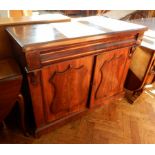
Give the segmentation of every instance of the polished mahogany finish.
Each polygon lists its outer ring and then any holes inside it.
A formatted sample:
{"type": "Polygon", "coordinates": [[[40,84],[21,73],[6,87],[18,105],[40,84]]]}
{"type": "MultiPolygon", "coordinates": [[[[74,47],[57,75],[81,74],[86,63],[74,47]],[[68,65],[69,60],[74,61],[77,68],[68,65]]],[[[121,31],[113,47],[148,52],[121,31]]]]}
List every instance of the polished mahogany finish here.
{"type": "Polygon", "coordinates": [[[9,58],[0,61],[0,124],[5,119],[8,114],[9,114],[16,102],[18,102],[20,111],[20,113],[21,119],[20,117],[21,126],[24,132],[26,131],[25,127],[24,108],[24,102],[23,97],[21,93],[22,77],[19,68],[17,64],[13,59],[9,58]]]}
{"type": "Polygon", "coordinates": [[[154,82],[155,78],[155,18],[147,18],[145,19],[141,19],[133,20],[130,22],[141,24],[147,26],[148,26],[149,30],[144,33],[144,37],[140,47],[137,48],[133,56],[128,74],[125,84],[126,89],[130,90],[129,94],[127,94],[128,99],[132,102],[131,103],[135,101],[136,98],[140,95],[144,88],[146,84],[151,84],[154,82]]]}
{"type": "Polygon", "coordinates": [[[42,133],[46,130],[75,116],[85,111],[90,107],[94,107],[109,102],[113,99],[116,99],[124,93],[123,87],[126,76],[132,55],[135,49],[141,42],[144,32],[147,28],[146,27],[128,23],[103,17],[92,17],[73,19],[72,22],[62,23],[17,26],[6,28],[11,37],[15,51],[16,57],[27,76],[32,103],[36,126],[36,134],[42,133]]]}
{"type": "Polygon", "coordinates": [[[0,93],[1,91],[0,100],[0,123],[6,117],[12,108],[17,99],[18,94],[19,96],[22,81],[22,77],[20,73],[19,69],[16,63],[11,59],[6,59],[1,61],[0,62],[0,93]]]}
{"type": "Polygon", "coordinates": [[[59,22],[63,22],[70,21],[70,17],[60,14],[44,14],[42,15],[36,15],[30,16],[14,17],[7,18],[1,17],[0,20],[0,26],[5,25],[12,25],[31,24],[29,23],[33,24],[46,23],[59,22]]]}
{"type": "Polygon", "coordinates": [[[2,17],[0,19],[0,60],[3,59],[13,56],[11,51],[13,50],[11,45],[10,42],[9,38],[5,30],[6,27],[9,26],[21,25],[26,24],[24,25],[39,24],[39,23],[41,24],[57,22],[69,22],[71,19],[68,17],[64,15],[58,14],[46,14],[42,15],[35,15],[31,16],[15,17],[6,18],[2,17]]]}
{"type": "Polygon", "coordinates": [[[102,54],[97,56],[96,60],[94,76],[93,83],[92,91],[91,96],[91,101],[90,106],[92,106],[98,104],[102,104],[106,103],[109,98],[114,96],[118,94],[119,93],[124,93],[124,82],[126,75],[127,74],[125,69],[123,68],[127,68],[129,67],[127,62],[129,58],[128,56],[129,50],[129,48],[120,48],[122,49],[117,49],[110,52],[104,53],[102,54]]]}
{"type": "Polygon", "coordinates": [[[90,57],[81,58],[73,60],[66,61],[61,63],[57,63],[53,65],[42,70],[41,73],[43,85],[43,90],[44,94],[47,119],[47,121],[51,122],[52,121],[63,117],[64,116],[71,114],[75,112],[80,112],[86,109],[86,104],[87,104],[91,75],[92,71],[93,57],[89,56],[90,57]]]}

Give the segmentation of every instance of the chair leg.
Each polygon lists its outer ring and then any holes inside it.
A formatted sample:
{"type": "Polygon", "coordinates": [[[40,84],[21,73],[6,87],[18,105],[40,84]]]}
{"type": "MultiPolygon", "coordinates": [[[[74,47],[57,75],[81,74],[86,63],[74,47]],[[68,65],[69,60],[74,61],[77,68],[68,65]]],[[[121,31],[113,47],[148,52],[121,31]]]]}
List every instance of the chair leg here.
{"type": "Polygon", "coordinates": [[[19,94],[17,100],[19,106],[20,112],[20,121],[21,127],[25,136],[28,136],[28,133],[26,132],[25,121],[25,106],[23,96],[22,94],[19,94]]]}

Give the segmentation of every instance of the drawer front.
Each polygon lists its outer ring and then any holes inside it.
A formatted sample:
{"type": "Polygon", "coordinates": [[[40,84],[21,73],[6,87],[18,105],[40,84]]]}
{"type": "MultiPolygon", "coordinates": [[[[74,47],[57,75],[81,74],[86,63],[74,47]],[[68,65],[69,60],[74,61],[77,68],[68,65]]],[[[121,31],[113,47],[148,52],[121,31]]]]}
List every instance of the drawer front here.
{"type": "Polygon", "coordinates": [[[30,72],[31,71],[35,69],[40,69],[41,67],[56,63],[64,61],[75,58],[78,58],[91,55],[97,55],[104,52],[109,51],[120,48],[126,47],[130,47],[134,45],[137,45],[137,35],[135,34],[136,35],[131,35],[116,37],[105,38],[100,36],[100,39],[98,40],[89,41],[89,40],[84,42],[74,43],[72,45],[72,40],[70,41],[71,43],[67,45],[63,44],[58,46],[52,46],[43,50],[44,49],[40,49],[29,52],[27,52],[26,57],[27,64],[27,68],[30,72]]]}

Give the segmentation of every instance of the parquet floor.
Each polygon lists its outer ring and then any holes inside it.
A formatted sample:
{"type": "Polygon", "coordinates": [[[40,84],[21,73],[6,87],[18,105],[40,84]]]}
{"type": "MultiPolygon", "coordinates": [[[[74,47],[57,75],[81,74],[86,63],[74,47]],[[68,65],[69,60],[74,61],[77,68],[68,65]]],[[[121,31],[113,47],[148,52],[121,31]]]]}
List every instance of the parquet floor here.
{"type": "Polygon", "coordinates": [[[99,144],[97,143],[106,144],[112,144],[117,143],[121,144],[128,143],[155,143],[155,94],[150,93],[147,89],[136,101],[133,105],[129,104],[126,99],[124,99],[108,104],[104,105],[102,108],[96,109],[88,113],[82,117],[63,126],[57,129],[52,131],[48,134],[44,135],[37,139],[32,137],[25,137],[18,131],[13,132],[8,129],[0,132],[0,143],[50,143],[67,144],[92,143],[99,144]]]}

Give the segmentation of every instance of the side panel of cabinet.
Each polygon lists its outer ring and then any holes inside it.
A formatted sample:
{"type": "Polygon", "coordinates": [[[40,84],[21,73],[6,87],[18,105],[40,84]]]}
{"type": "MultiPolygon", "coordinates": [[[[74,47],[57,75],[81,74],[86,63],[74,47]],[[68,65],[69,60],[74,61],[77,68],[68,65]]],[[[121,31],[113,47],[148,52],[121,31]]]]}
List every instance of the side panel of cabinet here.
{"type": "Polygon", "coordinates": [[[110,97],[111,97],[120,93],[123,92],[124,81],[126,76],[129,65],[128,60],[128,55],[129,49],[127,48],[121,48],[123,49],[119,49],[107,52],[96,57],[96,61],[94,73],[93,83],[92,90],[91,94],[90,107],[92,107],[99,104],[104,104],[104,101],[110,97]]]}
{"type": "Polygon", "coordinates": [[[88,57],[77,59],[67,61],[51,65],[52,66],[43,69],[42,72],[42,81],[44,97],[45,107],[45,113],[47,122],[50,122],[61,118],[75,113],[78,112],[85,110],[87,105],[88,95],[90,87],[90,82],[92,71],[93,57],[91,56],[92,57],[88,57]]]}
{"type": "Polygon", "coordinates": [[[28,73],[27,76],[29,85],[29,89],[30,91],[32,103],[34,115],[35,119],[36,127],[39,128],[45,125],[46,121],[45,123],[44,110],[44,105],[42,91],[42,86],[41,75],[41,71],[35,71],[31,73],[28,73]]]}

